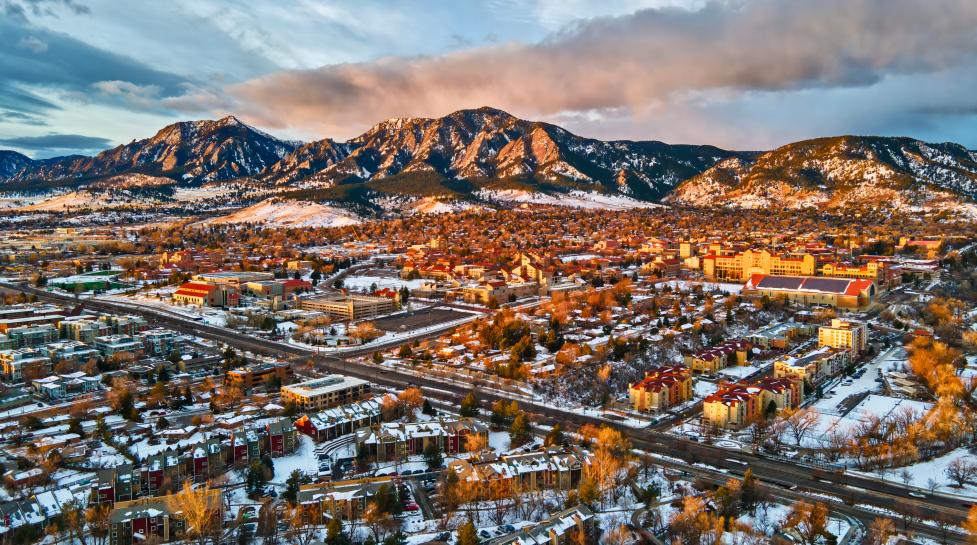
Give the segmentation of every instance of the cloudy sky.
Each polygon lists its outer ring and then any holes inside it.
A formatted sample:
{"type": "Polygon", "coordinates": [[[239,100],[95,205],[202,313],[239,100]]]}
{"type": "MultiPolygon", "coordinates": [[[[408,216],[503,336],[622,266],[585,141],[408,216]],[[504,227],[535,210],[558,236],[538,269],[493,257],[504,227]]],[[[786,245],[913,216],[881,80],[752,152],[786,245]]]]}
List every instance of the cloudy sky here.
{"type": "Polygon", "coordinates": [[[493,0],[450,2],[435,0],[385,0],[260,2],[253,0],[169,0],[165,2],[120,2],[109,0],[0,0],[0,146],[38,157],[93,152],[150,135],[168,122],[234,115],[273,134],[293,139],[350,138],[387,117],[438,116],[462,108],[491,105],[525,118],[552,121],[582,135],[610,139],[653,139],[676,143],[709,143],[733,149],[765,149],[803,138],[839,134],[906,135],[930,141],[955,141],[977,149],[977,2],[969,0],[493,0]]]}

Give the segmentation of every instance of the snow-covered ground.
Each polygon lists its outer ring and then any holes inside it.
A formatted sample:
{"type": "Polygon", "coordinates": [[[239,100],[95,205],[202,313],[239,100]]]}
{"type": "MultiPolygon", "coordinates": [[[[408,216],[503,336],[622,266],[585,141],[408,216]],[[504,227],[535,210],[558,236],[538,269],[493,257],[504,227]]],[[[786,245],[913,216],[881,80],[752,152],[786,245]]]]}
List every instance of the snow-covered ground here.
{"type": "Polygon", "coordinates": [[[737,293],[742,292],[743,284],[735,283],[704,282],[680,280],[663,281],[655,284],[655,289],[660,289],[666,286],[670,286],[674,290],[690,291],[696,285],[702,286],[702,289],[707,292],[716,290],[731,293],[737,293]]]}
{"type": "Polygon", "coordinates": [[[882,478],[887,481],[899,484],[906,484],[903,475],[903,469],[909,477],[909,485],[928,490],[932,489],[939,493],[962,496],[968,498],[977,499],[977,485],[967,484],[960,488],[946,476],[946,470],[950,463],[958,459],[965,459],[971,462],[977,462],[977,458],[968,452],[967,448],[959,448],[942,456],[933,459],[890,471],[881,476],[877,473],[869,473],[849,470],[853,473],[857,473],[875,478],[882,478]]]}
{"type": "Polygon", "coordinates": [[[273,459],[274,469],[274,475],[270,482],[274,484],[284,485],[294,469],[316,478],[318,472],[319,462],[315,450],[315,442],[307,435],[300,433],[297,436],[297,444],[295,452],[287,456],[278,457],[273,459]]]}
{"type": "Polygon", "coordinates": [[[419,288],[428,280],[421,279],[407,280],[397,278],[365,275],[363,276],[356,275],[352,275],[343,278],[343,286],[351,290],[367,290],[375,283],[378,289],[386,288],[397,289],[406,286],[411,290],[419,288]]]}
{"type": "Polygon", "coordinates": [[[270,199],[234,212],[228,215],[204,221],[203,224],[218,224],[259,223],[267,226],[284,227],[336,227],[357,224],[361,221],[357,216],[350,212],[339,208],[306,201],[278,201],[270,199]]]}
{"type": "Polygon", "coordinates": [[[573,191],[559,196],[540,193],[533,193],[521,190],[483,190],[476,192],[480,198],[491,201],[559,206],[587,209],[627,210],[637,208],[654,208],[662,206],[657,204],[641,201],[621,195],[610,195],[593,192],[573,191]]]}

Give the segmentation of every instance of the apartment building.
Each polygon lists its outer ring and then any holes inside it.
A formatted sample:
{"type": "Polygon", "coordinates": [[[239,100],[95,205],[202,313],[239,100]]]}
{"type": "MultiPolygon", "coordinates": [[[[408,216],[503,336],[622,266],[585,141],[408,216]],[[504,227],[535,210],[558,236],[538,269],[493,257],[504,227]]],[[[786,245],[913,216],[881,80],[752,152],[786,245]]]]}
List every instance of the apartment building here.
{"type": "Polygon", "coordinates": [[[828,346],[848,350],[854,358],[868,350],[868,329],[866,323],[833,318],[830,325],[821,326],[818,330],[818,340],[819,346],[828,346]]]}
{"type": "Polygon", "coordinates": [[[297,502],[308,516],[311,523],[318,524],[324,524],[328,519],[335,518],[348,521],[354,521],[359,519],[370,501],[379,491],[383,487],[391,487],[396,491],[396,485],[391,476],[383,476],[308,485],[303,485],[297,495],[297,502]]]}
{"type": "Polygon", "coordinates": [[[751,332],[744,336],[745,340],[755,346],[765,350],[770,349],[786,350],[796,338],[808,335],[813,334],[813,326],[806,324],[795,322],[783,322],[769,325],[757,330],[751,332]]]}
{"type": "Polygon", "coordinates": [[[373,428],[363,428],[356,431],[356,443],[359,451],[365,450],[379,461],[404,460],[413,455],[421,455],[429,444],[436,444],[441,452],[450,455],[464,452],[466,437],[471,434],[487,435],[488,431],[486,426],[471,418],[462,418],[456,419],[440,418],[435,420],[414,423],[404,422],[385,423],[373,428]]]}
{"type": "Polygon", "coordinates": [[[640,382],[629,385],[629,396],[632,407],[636,410],[640,411],[661,412],[692,399],[692,384],[691,371],[686,366],[677,365],[664,367],[657,367],[646,371],[645,376],[640,382]]]}
{"type": "Polygon", "coordinates": [[[754,383],[738,383],[726,385],[703,401],[703,424],[720,428],[740,429],[763,415],[772,408],[776,412],[789,408],[795,408],[799,405],[802,395],[800,382],[789,378],[766,377],[754,383]]]}
{"type": "MultiPolygon", "coordinates": [[[[145,498],[117,503],[109,515],[109,545],[129,545],[146,541],[153,536],[160,542],[165,543],[182,539],[185,528],[185,522],[178,512],[172,509],[174,502],[167,497],[145,498]]],[[[223,503],[220,489],[211,489],[204,498],[213,513],[213,524],[219,527],[223,519],[223,503]]]]}
{"type": "Polygon", "coordinates": [[[23,380],[33,378],[39,378],[50,374],[52,367],[52,362],[43,349],[29,347],[9,350],[0,351],[0,372],[6,382],[19,382],[23,380]]]}
{"type": "Polygon", "coordinates": [[[330,441],[336,438],[353,433],[359,429],[378,425],[382,423],[381,398],[373,398],[327,409],[319,412],[304,414],[296,420],[295,427],[301,432],[311,437],[317,442],[330,441]]]}
{"type": "Polygon", "coordinates": [[[274,362],[272,363],[256,363],[230,370],[227,375],[227,379],[231,385],[236,386],[245,390],[249,390],[257,386],[263,386],[275,381],[280,385],[288,383],[292,375],[292,367],[286,362],[274,362]]]}
{"type": "Polygon", "coordinates": [[[356,401],[369,396],[371,392],[371,385],[367,381],[357,378],[335,374],[330,376],[281,387],[281,393],[282,401],[294,403],[298,407],[305,411],[319,410],[356,401]]]}
{"type": "Polygon", "coordinates": [[[828,346],[823,346],[799,356],[786,356],[774,362],[774,376],[778,378],[788,378],[816,386],[825,380],[842,372],[852,362],[852,353],[847,349],[828,346]]]}
{"type": "Polygon", "coordinates": [[[142,356],[145,351],[143,343],[127,335],[110,335],[106,336],[95,338],[95,348],[101,352],[107,359],[114,355],[122,353],[128,353],[138,357],[142,356]]]}
{"type": "Polygon", "coordinates": [[[694,372],[705,373],[715,373],[724,368],[734,365],[742,366],[747,364],[747,356],[751,347],[748,342],[741,340],[728,340],[714,347],[705,348],[684,357],[684,364],[694,372]]]}
{"type": "MultiPolygon", "coordinates": [[[[498,456],[493,452],[487,451],[476,454],[466,459],[455,460],[449,464],[448,471],[454,471],[462,482],[482,484],[495,481],[503,481],[511,483],[523,490],[536,490],[545,489],[568,490],[578,486],[585,465],[591,463],[586,452],[572,449],[552,449],[498,456]]],[[[489,487],[479,486],[480,490],[487,491],[489,487]]]]}

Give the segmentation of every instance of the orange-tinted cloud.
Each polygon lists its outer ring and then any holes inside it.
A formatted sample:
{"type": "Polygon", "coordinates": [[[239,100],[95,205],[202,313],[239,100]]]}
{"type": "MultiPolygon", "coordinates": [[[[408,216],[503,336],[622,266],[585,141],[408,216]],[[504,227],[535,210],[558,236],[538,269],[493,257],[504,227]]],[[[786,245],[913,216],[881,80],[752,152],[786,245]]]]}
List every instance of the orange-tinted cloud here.
{"type": "Polygon", "coordinates": [[[276,72],[229,87],[226,107],[265,127],[292,127],[315,134],[343,137],[353,136],[381,118],[399,116],[437,116],[458,108],[492,105],[522,116],[552,116],[569,112],[627,112],[637,116],[701,92],[731,92],[870,85],[891,74],[925,73],[945,69],[973,59],[977,49],[977,3],[972,0],[818,0],[754,0],[710,3],[698,11],[673,8],[643,10],[627,16],[594,19],[575,24],[536,44],[505,43],[435,57],[387,58],[368,63],[330,65],[315,69],[276,72]]]}

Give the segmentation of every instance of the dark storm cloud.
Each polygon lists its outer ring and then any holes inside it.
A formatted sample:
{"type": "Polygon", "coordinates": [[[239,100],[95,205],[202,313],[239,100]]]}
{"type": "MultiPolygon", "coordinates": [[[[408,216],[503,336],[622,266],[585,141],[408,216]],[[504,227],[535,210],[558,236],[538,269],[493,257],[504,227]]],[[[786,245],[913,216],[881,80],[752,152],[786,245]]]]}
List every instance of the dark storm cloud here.
{"type": "MultiPolygon", "coordinates": [[[[126,56],[92,46],[66,35],[36,27],[15,17],[0,18],[0,109],[35,117],[43,116],[45,112],[58,108],[53,101],[43,97],[44,93],[55,93],[63,98],[102,102],[142,110],[146,109],[147,103],[133,104],[130,94],[115,94],[103,91],[106,82],[116,82],[110,89],[119,89],[124,83],[130,89],[141,88],[161,97],[178,95],[186,92],[188,83],[185,78],[154,69],[126,56]]],[[[45,5],[29,2],[23,5],[7,3],[3,9],[20,13],[46,9],[45,5]]],[[[83,13],[84,7],[73,3],[61,3],[76,13],[83,13]]]]}
{"type": "Polygon", "coordinates": [[[39,152],[55,150],[83,150],[104,149],[111,146],[111,141],[104,138],[73,134],[49,134],[40,136],[19,137],[5,138],[0,139],[0,146],[5,146],[33,152],[39,152]]]}

